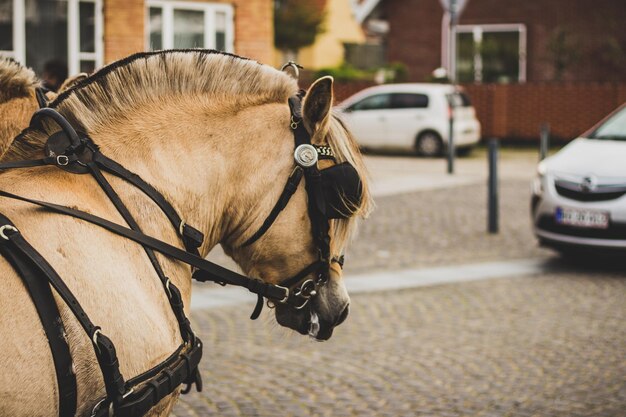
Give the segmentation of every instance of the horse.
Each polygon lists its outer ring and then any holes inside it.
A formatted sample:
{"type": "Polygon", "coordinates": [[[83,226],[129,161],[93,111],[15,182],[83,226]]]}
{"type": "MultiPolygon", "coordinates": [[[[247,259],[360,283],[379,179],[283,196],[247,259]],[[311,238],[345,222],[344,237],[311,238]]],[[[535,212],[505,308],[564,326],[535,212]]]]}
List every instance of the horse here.
{"type": "MultiPolygon", "coordinates": [[[[22,130],[28,126],[31,115],[39,106],[36,90],[41,87],[41,82],[30,68],[25,67],[11,58],[0,57],[0,158],[4,155],[14,139],[22,130]]],[[[58,92],[62,92],[88,77],[86,73],[80,73],[65,80],[58,92]]],[[[44,94],[47,101],[52,101],[56,98],[57,92],[49,91],[44,94]]]]}
{"type": "MultiPolygon", "coordinates": [[[[262,236],[247,244],[264,222],[283,190],[284,181],[294,172],[294,120],[288,102],[299,90],[297,81],[284,72],[238,56],[207,50],[178,50],[136,54],[105,67],[58,95],[50,105],[78,130],[89,136],[103,153],[142,177],[165,197],[188,224],[193,224],[206,237],[198,250],[202,258],[219,243],[247,276],[275,284],[294,275],[318,258],[308,206],[308,195],[302,182],[297,186],[291,199],[262,236]]],[[[182,343],[178,326],[156,274],[140,245],[76,218],[43,211],[27,203],[2,197],[1,213],[11,219],[22,234],[59,274],[90,316],[116,344],[122,375],[136,376],[166,359],[182,343]]],[[[58,388],[49,347],[39,319],[19,274],[0,256],[0,274],[2,278],[0,332],[0,415],[23,416],[59,415],[58,388]]],[[[314,145],[327,146],[333,150],[336,163],[348,162],[355,168],[361,182],[361,199],[350,217],[329,220],[330,253],[334,256],[342,255],[357,226],[357,217],[365,217],[373,204],[368,188],[367,173],[356,142],[339,118],[332,113],[333,79],[325,76],[311,84],[303,100],[301,122],[314,145]]],[[[0,172],[0,190],[69,206],[123,225],[125,221],[90,176],[69,173],[51,166],[0,172]]],[[[310,334],[315,316],[317,328],[311,334],[318,340],[327,340],[347,316],[350,302],[338,263],[331,263],[329,280],[303,309],[274,302],[277,323],[302,334],[310,334]]],[[[93,345],[66,304],[55,291],[54,296],[63,321],[77,383],[76,416],[88,416],[105,392],[93,345]]],[[[155,203],[125,181],[107,174],[107,178],[146,234],[178,247],[181,239],[155,203]]],[[[15,138],[0,163],[41,157],[47,139],[59,128],[44,122],[40,128],[29,128],[15,138]]],[[[157,258],[170,281],[180,290],[187,316],[189,312],[192,271],[188,265],[157,253],[157,258]]],[[[177,390],[159,402],[147,415],[168,416],[178,396],[177,390]]],[[[332,160],[319,160],[320,169],[334,165],[332,160]]]]}

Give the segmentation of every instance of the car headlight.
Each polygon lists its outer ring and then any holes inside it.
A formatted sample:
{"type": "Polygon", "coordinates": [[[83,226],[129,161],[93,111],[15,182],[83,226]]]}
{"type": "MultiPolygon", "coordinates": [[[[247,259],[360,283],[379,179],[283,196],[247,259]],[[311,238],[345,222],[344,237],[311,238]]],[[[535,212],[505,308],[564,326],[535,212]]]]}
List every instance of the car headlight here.
{"type": "Polygon", "coordinates": [[[545,161],[541,161],[537,166],[537,172],[538,176],[542,177],[545,176],[547,169],[547,163],[546,165],[545,161]]]}
{"type": "Polygon", "coordinates": [[[546,165],[543,161],[538,164],[537,169],[537,175],[534,179],[531,185],[531,191],[533,195],[540,197],[542,196],[544,189],[544,182],[546,171],[546,165]]]}

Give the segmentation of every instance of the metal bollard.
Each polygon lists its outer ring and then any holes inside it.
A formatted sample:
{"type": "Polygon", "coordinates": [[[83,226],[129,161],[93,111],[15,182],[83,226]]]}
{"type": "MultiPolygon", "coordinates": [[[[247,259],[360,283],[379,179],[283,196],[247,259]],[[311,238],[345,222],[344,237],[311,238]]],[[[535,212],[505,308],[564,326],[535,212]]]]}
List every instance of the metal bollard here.
{"type": "Polygon", "coordinates": [[[448,142],[447,165],[447,174],[454,174],[454,160],[455,156],[454,135],[454,111],[455,107],[454,102],[454,97],[449,97],[449,133],[448,142]]]}
{"type": "Polygon", "coordinates": [[[540,161],[546,158],[548,154],[549,145],[550,131],[550,126],[547,122],[541,125],[540,134],[540,154],[539,159],[540,161]]]}
{"type": "Polygon", "coordinates": [[[488,143],[488,162],[489,166],[488,189],[488,232],[492,234],[497,234],[499,230],[498,189],[497,166],[498,160],[498,148],[499,144],[497,138],[491,138],[488,143]]]}

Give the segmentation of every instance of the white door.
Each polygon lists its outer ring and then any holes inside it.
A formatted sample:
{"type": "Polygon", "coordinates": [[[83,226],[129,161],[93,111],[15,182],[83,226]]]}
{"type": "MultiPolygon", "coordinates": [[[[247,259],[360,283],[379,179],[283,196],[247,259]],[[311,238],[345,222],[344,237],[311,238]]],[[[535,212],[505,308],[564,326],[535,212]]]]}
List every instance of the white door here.
{"type": "Polygon", "coordinates": [[[365,98],[350,106],[344,112],[343,117],[358,143],[362,146],[380,147],[386,145],[387,133],[386,116],[389,108],[390,98],[390,94],[377,94],[365,98]]]}
{"type": "Polygon", "coordinates": [[[426,123],[429,112],[429,98],[426,94],[408,93],[392,93],[390,99],[390,110],[386,113],[387,133],[387,139],[390,145],[406,147],[413,147],[418,132],[422,130],[426,123]]]}

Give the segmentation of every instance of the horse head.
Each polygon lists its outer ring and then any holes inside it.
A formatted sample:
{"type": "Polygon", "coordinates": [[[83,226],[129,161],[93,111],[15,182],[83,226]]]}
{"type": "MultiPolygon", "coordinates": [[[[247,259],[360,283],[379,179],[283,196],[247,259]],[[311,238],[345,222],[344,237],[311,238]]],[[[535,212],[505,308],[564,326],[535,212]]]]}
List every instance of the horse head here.
{"type": "MultiPolygon", "coordinates": [[[[325,77],[313,83],[304,96],[300,109],[299,97],[290,99],[290,112],[281,117],[285,127],[284,143],[295,143],[294,161],[290,163],[289,169],[293,169],[290,180],[299,168],[299,152],[304,152],[304,158],[313,158],[313,173],[300,182],[293,182],[297,187],[294,196],[286,203],[278,216],[268,225],[267,217],[255,210],[251,212],[252,218],[264,220],[261,226],[258,221],[253,222],[237,241],[222,243],[226,250],[249,275],[259,277],[267,282],[288,287],[291,295],[305,295],[293,302],[270,300],[269,305],[275,308],[275,316],[279,324],[320,340],[330,339],[335,327],[348,317],[350,299],[342,279],[343,255],[347,241],[355,227],[355,217],[367,214],[371,205],[363,163],[355,141],[340,120],[332,114],[333,92],[333,78],[325,77]],[[310,141],[313,148],[305,148],[308,144],[298,146],[298,131],[310,141]],[[311,155],[322,149],[333,157],[318,159],[320,155],[311,155]],[[322,192],[315,192],[315,180],[320,182],[322,192]]],[[[278,194],[275,186],[265,194],[283,200],[288,185],[278,194]]],[[[286,178],[273,181],[281,188],[286,178]]]]}
{"type": "MultiPolygon", "coordinates": [[[[213,51],[187,50],[143,53],[112,64],[86,79],[80,80],[59,95],[51,105],[78,130],[86,133],[106,155],[155,185],[189,223],[198,227],[206,238],[200,252],[204,255],[219,242],[249,278],[284,287],[289,293],[289,299],[271,299],[279,324],[321,340],[328,339],[336,326],[346,319],[350,300],[341,278],[341,259],[356,225],[356,218],[367,214],[372,204],[367,185],[366,171],[356,141],[332,111],[334,82],[330,76],[317,80],[304,95],[299,93],[295,80],[285,73],[249,60],[213,51]],[[275,216],[265,229],[264,224],[276,210],[275,216]]],[[[31,150],[42,147],[48,137],[31,132],[11,148],[8,157],[27,156],[31,150]]],[[[142,218],[162,238],[172,231],[157,213],[142,218]]],[[[188,289],[182,276],[171,274],[172,281],[188,289]]],[[[119,192],[131,196],[132,192],[121,187],[119,192]]],[[[153,210],[150,206],[141,205],[142,210],[153,210]]],[[[188,290],[183,296],[188,306],[188,290]]]]}

